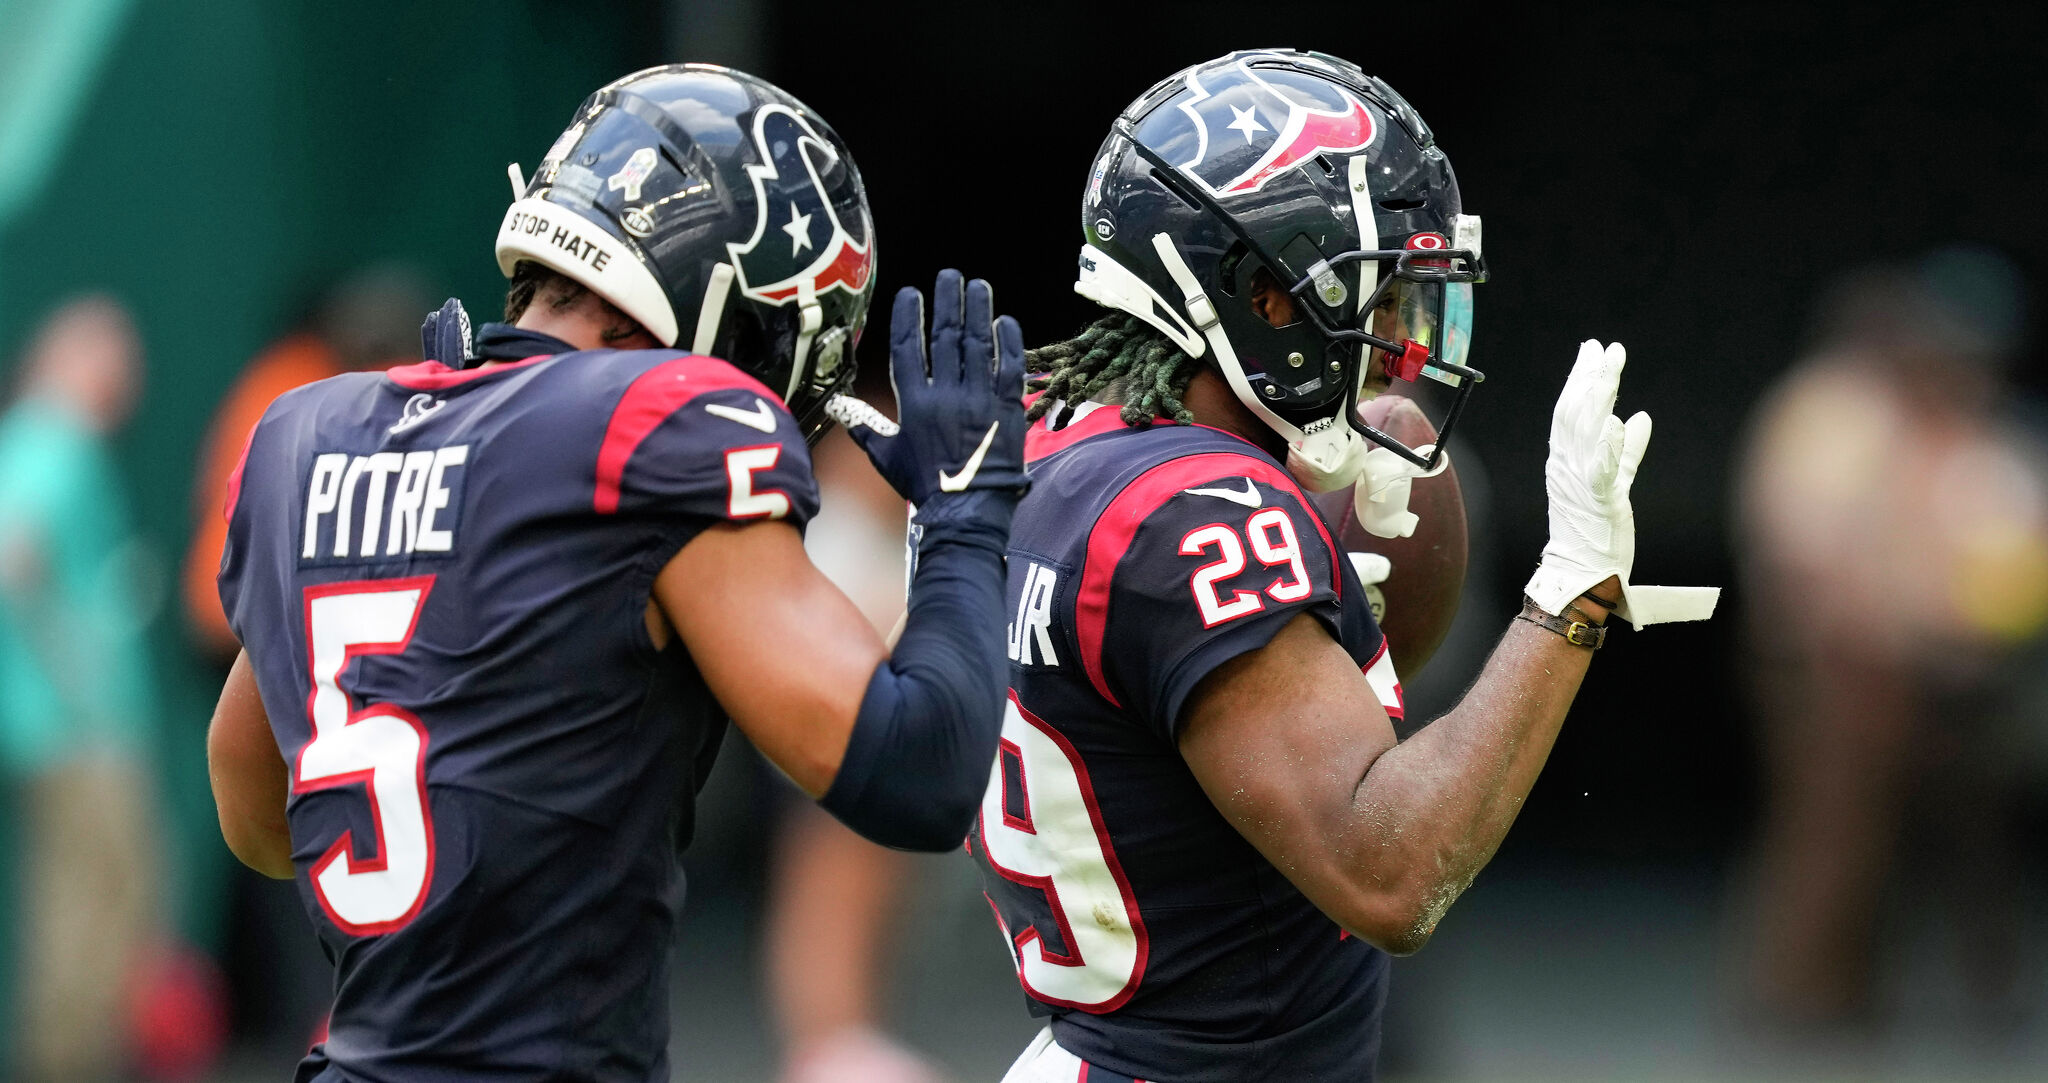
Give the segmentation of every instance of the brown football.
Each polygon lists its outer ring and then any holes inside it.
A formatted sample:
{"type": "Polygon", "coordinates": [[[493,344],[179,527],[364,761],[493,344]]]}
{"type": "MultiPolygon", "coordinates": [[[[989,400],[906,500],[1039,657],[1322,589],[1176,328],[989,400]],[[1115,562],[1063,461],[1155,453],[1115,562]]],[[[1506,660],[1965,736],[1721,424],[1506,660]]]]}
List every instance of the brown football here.
{"type": "MultiPolygon", "coordinates": [[[[1435,477],[1414,481],[1408,508],[1420,518],[1412,537],[1382,539],[1367,532],[1355,517],[1351,486],[1312,497],[1344,552],[1375,552],[1390,561],[1392,571],[1385,582],[1366,591],[1373,599],[1395,668],[1404,680],[1412,679],[1435,652],[1449,630],[1459,604],[1468,563],[1467,523],[1455,463],[1435,477]]],[[[1436,429],[1412,399],[1384,393],[1358,408],[1363,420],[1412,448],[1436,441],[1436,429]]]]}

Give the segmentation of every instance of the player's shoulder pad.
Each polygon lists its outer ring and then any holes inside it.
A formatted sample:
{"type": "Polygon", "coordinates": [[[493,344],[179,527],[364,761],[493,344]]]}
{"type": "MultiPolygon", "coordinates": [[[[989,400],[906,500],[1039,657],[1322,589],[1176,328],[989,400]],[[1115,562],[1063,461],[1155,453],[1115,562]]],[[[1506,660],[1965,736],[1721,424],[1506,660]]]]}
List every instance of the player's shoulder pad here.
{"type": "Polygon", "coordinates": [[[255,444],[260,433],[275,455],[289,457],[289,452],[317,439],[322,427],[338,420],[347,423],[360,415],[366,398],[374,395],[384,379],[380,372],[344,372],[286,390],[271,400],[245,437],[245,444],[255,444]]]}
{"type": "Polygon", "coordinates": [[[764,395],[780,407],[780,397],[754,377],[718,357],[665,348],[628,350],[596,349],[558,355],[546,369],[555,380],[581,384],[595,399],[614,404],[629,392],[635,392],[635,401],[651,401],[644,397],[659,387],[670,401],[682,404],[695,395],[724,388],[736,388],[764,395]]]}
{"type": "Polygon", "coordinates": [[[733,519],[794,517],[800,523],[816,512],[817,496],[806,445],[796,423],[775,392],[729,363],[713,357],[668,350],[592,351],[561,358],[564,368],[582,363],[596,400],[607,407],[595,471],[593,505],[600,514],[609,514],[638,503],[733,519]]]}
{"type": "Polygon", "coordinates": [[[1337,552],[1331,535],[1298,483],[1280,467],[1259,454],[1230,450],[1207,450],[1166,460],[1138,473],[1107,502],[1090,531],[1087,558],[1090,574],[1113,575],[1141,531],[1150,539],[1153,535],[1183,527],[1193,529],[1213,523],[1240,524],[1254,518],[1274,519],[1265,512],[1276,511],[1307,532],[1304,540],[1318,546],[1326,560],[1337,552]]]}
{"type": "Polygon", "coordinates": [[[1341,575],[1331,534],[1295,481],[1273,461],[1250,451],[1210,450],[1166,460],[1137,475],[1110,499],[1091,530],[1076,599],[1076,632],[1084,665],[1100,691],[1113,701],[1104,672],[1103,643],[1113,608],[1126,613],[1151,613],[1145,625],[1161,637],[1174,637],[1176,627],[1193,637],[1252,614],[1341,597],[1341,575]]]}
{"type": "Polygon", "coordinates": [[[350,371],[336,374],[285,390],[272,399],[259,419],[259,423],[273,419],[312,416],[330,403],[346,403],[352,408],[383,381],[382,373],[367,371],[350,371]]]}

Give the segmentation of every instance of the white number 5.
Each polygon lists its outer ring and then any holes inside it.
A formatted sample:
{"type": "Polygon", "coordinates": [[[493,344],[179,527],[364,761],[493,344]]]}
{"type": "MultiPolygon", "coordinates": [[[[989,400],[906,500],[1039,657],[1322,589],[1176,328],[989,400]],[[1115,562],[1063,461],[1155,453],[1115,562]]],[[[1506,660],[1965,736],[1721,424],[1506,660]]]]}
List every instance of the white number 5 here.
{"type": "Polygon", "coordinates": [[[731,450],[725,456],[730,489],[728,513],[734,519],[762,518],[781,519],[789,513],[791,506],[788,495],[772,489],[757,492],[754,488],[754,473],[775,467],[782,450],[780,445],[772,444],[731,450]]]}
{"type": "Polygon", "coordinates": [[[434,860],[432,820],[425,793],[426,729],[412,713],[386,703],[355,709],[339,681],[355,656],[402,653],[411,639],[434,577],[347,582],[307,588],[304,596],[313,692],[309,705],[312,736],[299,755],[294,774],[293,791],[299,794],[364,783],[376,836],[372,857],[358,860],[352,832],[344,832],[312,866],[310,876],[315,894],[334,924],[353,936],[379,935],[402,927],[418,914],[431,882],[434,860]]]}

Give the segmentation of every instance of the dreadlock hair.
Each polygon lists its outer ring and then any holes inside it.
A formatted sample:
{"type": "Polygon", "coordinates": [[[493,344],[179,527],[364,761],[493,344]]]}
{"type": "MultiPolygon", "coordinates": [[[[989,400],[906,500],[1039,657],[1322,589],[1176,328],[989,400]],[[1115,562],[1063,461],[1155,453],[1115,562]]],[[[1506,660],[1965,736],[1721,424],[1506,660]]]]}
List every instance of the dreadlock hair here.
{"type": "Polygon", "coordinates": [[[1085,326],[1074,338],[1026,351],[1027,371],[1043,373],[1027,382],[1028,390],[1046,392],[1027,409],[1027,421],[1035,421],[1048,413],[1056,402],[1064,405],[1053,427],[1064,427],[1076,404],[1112,389],[1124,400],[1119,414],[1126,425],[1136,428],[1147,427],[1161,417],[1186,426],[1195,420],[1181,400],[1189,382],[1202,365],[1136,315],[1114,311],[1085,326]]]}

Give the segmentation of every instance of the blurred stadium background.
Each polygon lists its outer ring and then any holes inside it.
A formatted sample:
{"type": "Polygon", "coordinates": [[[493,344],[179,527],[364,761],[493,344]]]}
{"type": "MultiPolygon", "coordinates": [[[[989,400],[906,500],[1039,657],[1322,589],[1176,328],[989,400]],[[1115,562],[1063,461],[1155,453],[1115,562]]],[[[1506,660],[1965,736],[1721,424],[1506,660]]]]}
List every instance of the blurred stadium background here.
{"type": "MultiPolygon", "coordinates": [[[[487,319],[503,289],[489,252],[512,160],[530,169],[585,93],[621,73],[672,59],[726,62],[771,78],[819,109],[852,145],[877,211],[882,295],[951,264],[991,279],[1033,343],[1063,337],[1089,316],[1071,290],[1076,198],[1109,120],[1158,77],[1231,48],[1281,43],[1342,54],[1390,81],[1429,119],[1487,229],[1494,280],[1478,293],[1475,356],[1490,377],[1462,427],[1476,554],[1459,635],[1414,685],[1425,705],[1450,703],[1503,620],[1545,535],[1541,467],[1549,406],[1579,339],[1621,340],[1632,352],[1622,403],[1659,421],[1637,502],[1640,580],[1731,586],[1718,619],[1610,641],[1517,828],[1428,950],[1395,966],[1385,1074],[1389,1079],[2038,1079],[2048,1074],[2048,670],[2039,441],[2047,433],[2037,304],[2048,252],[2048,16],[2039,4],[1460,7],[1296,2],[1024,5],[399,0],[0,0],[0,412],[33,394],[39,328],[72,298],[103,293],[128,311],[146,376],[132,421],[110,443],[133,533],[105,539],[145,658],[117,677],[150,686],[123,753],[149,780],[136,786],[152,945],[134,950],[123,1015],[156,1078],[283,1079],[310,1029],[319,961],[289,892],[234,867],[213,824],[201,739],[221,670],[179,597],[209,425],[246,364],[299,332],[329,336],[337,310],[405,343],[425,309],[451,293],[487,319]],[[1828,379],[1871,392],[1842,410],[1828,379]]],[[[773,1080],[780,1054],[761,942],[772,875],[763,839],[787,800],[735,742],[706,800],[681,946],[673,1059],[682,1080],[773,1080]]],[[[1033,1031],[966,861],[937,858],[888,865],[880,1023],[954,1079],[994,1079],[1033,1031]]],[[[0,733],[0,1065],[20,1063],[43,1011],[27,907],[41,873],[23,840],[38,786],[68,745],[0,733]]],[[[0,444],[0,544],[26,475],[0,444]]],[[[832,556],[853,583],[897,583],[885,544],[873,569],[832,556]]],[[[10,641],[0,593],[0,654],[25,651],[21,613],[10,641]]],[[[861,362],[879,373],[885,336],[869,334],[861,362]]]]}

